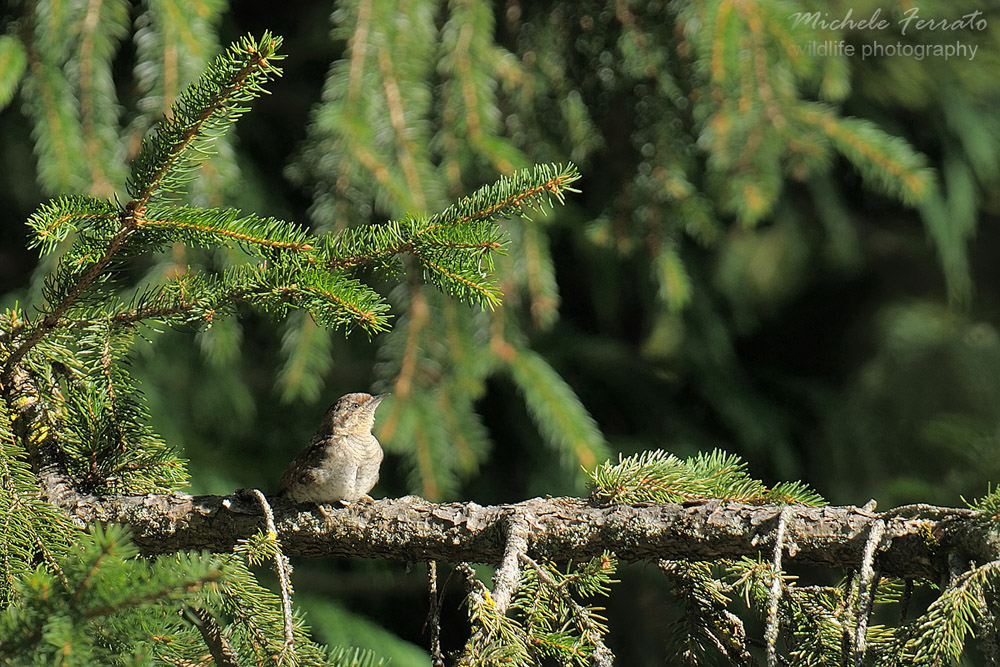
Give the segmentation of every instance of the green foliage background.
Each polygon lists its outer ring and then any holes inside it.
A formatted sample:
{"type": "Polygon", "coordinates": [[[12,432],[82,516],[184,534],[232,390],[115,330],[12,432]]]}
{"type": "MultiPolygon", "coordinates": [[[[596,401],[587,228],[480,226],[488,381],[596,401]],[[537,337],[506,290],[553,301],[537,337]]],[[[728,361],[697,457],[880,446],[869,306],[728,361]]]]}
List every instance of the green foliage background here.
{"type": "MultiPolygon", "coordinates": [[[[93,22],[80,6],[24,1],[3,11],[0,41],[0,289],[2,305],[39,303],[42,287],[23,221],[49,195],[78,193],[108,198],[125,188],[127,158],[173,98],[227,42],[269,28],[285,37],[285,74],[225,141],[194,183],[192,204],[235,207],[310,225],[318,233],[440,208],[503,173],[538,162],[575,162],[584,177],[565,208],[507,225],[510,242],[498,268],[505,305],[495,313],[466,308],[410,281],[388,295],[397,317],[393,331],[375,336],[330,334],[302,315],[277,324],[252,315],[166,332],[140,351],[135,361],[155,430],[190,459],[191,491],[225,493],[237,487],[274,488],[279,472],[311,434],[326,406],[346,390],[392,390],[376,430],[389,452],[378,494],[497,502],[583,491],[584,473],[612,454],[662,449],[684,456],[718,447],[740,455],[768,483],[802,478],[832,503],[957,503],[999,478],[1000,356],[996,223],[1000,154],[998,13],[983,13],[984,29],[898,31],[903,10],[953,19],[981,8],[976,2],[891,4],[859,0],[833,8],[822,2],[343,2],[302,6],[210,1],[129,3],[105,1],[93,22]],[[975,58],[808,56],[795,48],[836,39],[861,47],[875,40],[912,45],[960,42],[978,48],[975,58]],[[822,11],[837,19],[850,8],[859,20],[878,10],[893,26],[886,30],[825,30],[794,21],[795,12],[822,11]]],[[[354,563],[301,563],[297,587],[326,592],[385,625],[402,604],[415,610],[392,630],[420,642],[423,583],[399,570],[354,563]]],[[[662,594],[641,587],[619,610],[610,602],[611,646],[625,665],[659,654],[656,624],[674,614],[662,594]]],[[[173,245],[142,267],[149,277],[167,277],[189,265],[223,269],[239,257],[173,245]]],[[[645,575],[622,573],[625,587],[645,575]]],[[[317,617],[344,618],[328,606],[317,617]]]]}

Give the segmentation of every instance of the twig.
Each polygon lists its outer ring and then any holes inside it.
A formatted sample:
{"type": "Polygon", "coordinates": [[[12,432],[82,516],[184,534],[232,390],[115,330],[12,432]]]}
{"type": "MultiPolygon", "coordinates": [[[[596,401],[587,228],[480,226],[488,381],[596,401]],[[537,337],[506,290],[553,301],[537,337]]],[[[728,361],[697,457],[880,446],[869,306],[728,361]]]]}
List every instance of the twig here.
{"type": "Polygon", "coordinates": [[[474,594],[482,598],[489,593],[485,586],[481,581],[477,579],[474,568],[467,562],[461,562],[455,568],[455,572],[463,576],[466,584],[466,588],[470,595],[474,594]]]}
{"type": "Polygon", "coordinates": [[[779,514],[772,560],[772,580],[768,600],[768,611],[765,632],[765,647],[768,667],[774,667],[778,666],[777,645],[779,626],[778,616],[779,603],[782,592],[782,558],[787,520],[790,513],[789,506],[784,506],[779,514]]]}
{"type": "Polygon", "coordinates": [[[704,634],[716,649],[731,665],[748,667],[756,664],[752,656],[745,645],[745,631],[742,620],[735,614],[727,609],[717,609],[717,615],[709,620],[717,627],[721,629],[721,639],[720,632],[712,631],[704,634]]]}
{"type": "Polygon", "coordinates": [[[853,644],[853,638],[851,634],[851,619],[855,606],[853,601],[858,600],[859,578],[857,569],[851,569],[846,576],[846,589],[837,606],[835,617],[840,620],[840,663],[847,665],[853,644]]]}
{"type": "Polygon", "coordinates": [[[424,627],[430,626],[430,651],[433,667],[444,667],[444,659],[441,648],[440,639],[440,633],[441,629],[440,618],[442,599],[438,589],[437,561],[432,560],[428,564],[429,594],[429,605],[428,617],[424,627]]]}
{"type": "Polygon", "coordinates": [[[977,595],[980,607],[983,611],[976,622],[976,636],[980,641],[980,649],[988,665],[993,666],[1000,665],[1000,644],[998,646],[996,617],[990,609],[988,605],[982,588],[979,588],[977,595]]]}
{"type": "MultiPolygon", "coordinates": [[[[461,562],[455,568],[455,572],[464,577],[469,600],[470,610],[485,605],[490,596],[489,591],[482,582],[477,579],[474,569],[466,562],[461,562]]],[[[469,638],[461,655],[455,664],[463,666],[470,665],[477,643],[483,641],[483,635],[482,628],[478,628],[469,638]]]]}
{"type": "Polygon", "coordinates": [[[501,563],[494,576],[494,585],[492,595],[497,611],[501,615],[505,614],[510,603],[520,584],[520,572],[519,557],[526,554],[528,549],[527,530],[527,522],[523,513],[515,511],[508,524],[506,548],[501,563]]]}
{"type": "Polygon", "coordinates": [[[906,620],[909,604],[912,599],[914,588],[914,580],[908,577],[905,581],[904,590],[901,597],[900,604],[900,623],[902,623],[906,620]]]}
{"type": "MultiPolygon", "coordinates": [[[[721,609],[717,622],[721,625],[729,626],[724,636],[729,640],[728,645],[720,643],[721,653],[735,665],[742,665],[751,666],[757,664],[747,648],[746,643],[746,635],[743,621],[735,614],[727,609],[721,609]]],[[[713,641],[720,642],[717,637],[712,633],[713,641]]]]}
{"type": "Polygon", "coordinates": [[[918,517],[925,518],[945,518],[968,517],[975,516],[978,512],[975,510],[964,508],[945,508],[933,505],[921,503],[916,503],[890,509],[880,515],[880,518],[884,521],[890,519],[899,517],[914,518],[918,517]]]}
{"type": "Polygon", "coordinates": [[[289,654],[294,657],[294,622],[291,603],[292,591],[289,574],[290,566],[287,558],[282,551],[278,538],[272,509],[263,493],[257,489],[251,489],[251,493],[256,497],[262,508],[265,515],[268,534],[275,542],[275,569],[278,576],[281,598],[284,623],[284,644],[280,656],[281,662],[289,654]]]}
{"type": "Polygon", "coordinates": [[[204,608],[188,607],[185,611],[184,616],[201,634],[214,662],[217,667],[239,667],[239,656],[224,634],[215,617],[204,608]]]}
{"type": "Polygon", "coordinates": [[[885,524],[881,519],[872,523],[864,548],[859,578],[858,593],[858,602],[856,612],[858,616],[855,628],[854,649],[854,662],[857,667],[862,667],[867,645],[867,629],[877,587],[877,577],[874,565],[874,557],[885,531],[885,524]]]}

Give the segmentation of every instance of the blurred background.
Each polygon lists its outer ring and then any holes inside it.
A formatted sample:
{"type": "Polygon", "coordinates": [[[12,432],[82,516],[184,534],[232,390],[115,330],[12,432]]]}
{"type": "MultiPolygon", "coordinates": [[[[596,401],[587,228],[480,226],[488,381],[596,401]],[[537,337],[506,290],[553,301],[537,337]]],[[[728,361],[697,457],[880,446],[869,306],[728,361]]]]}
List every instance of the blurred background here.
{"type": "MultiPolygon", "coordinates": [[[[306,316],[275,323],[250,311],[200,329],[153,331],[133,355],[156,430],[189,459],[190,493],[226,493],[241,486],[273,490],[281,471],[307,441],[327,406],[346,391],[390,391],[375,429],[388,453],[375,497],[415,493],[433,499],[509,503],[542,494],[586,494],[584,470],[617,455],[662,448],[681,456],[718,448],[741,455],[764,483],[801,478],[835,504],[961,503],[1000,478],[1000,387],[998,182],[1000,178],[1000,12],[973,2],[567,2],[225,2],[221,0],[73,3],[21,0],[0,10],[0,305],[32,308],[52,260],[27,249],[26,217],[50,196],[73,193],[124,200],[128,161],[153,123],[226,43],[268,29],[284,37],[284,74],[227,137],[191,189],[191,201],[202,206],[232,206],[299,223],[322,233],[440,209],[503,174],[540,162],[575,162],[584,176],[565,203],[505,224],[509,241],[496,273],[506,299],[498,312],[478,312],[426,287],[403,265],[397,281],[366,275],[390,296],[396,317],[394,330],[376,337],[320,330],[306,316]]],[[[427,664],[423,626],[427,607],[425,568],[340,560],[296,563],[295,587],[320,640],[373,647],[399,665],[427,664]]],[[[668,654],[664,630],[681,614],[656,568],[630,567],[608,602],[610,645],[623,664],[654,664],[668,654]]],[[[158,281],[180,270],[218,271],[246,258],[178,246],[135,263],[136,281],[158,281]]],[[[444,649],[458,649],[465,635],[460,586],[448,585],[444,649]]]]}

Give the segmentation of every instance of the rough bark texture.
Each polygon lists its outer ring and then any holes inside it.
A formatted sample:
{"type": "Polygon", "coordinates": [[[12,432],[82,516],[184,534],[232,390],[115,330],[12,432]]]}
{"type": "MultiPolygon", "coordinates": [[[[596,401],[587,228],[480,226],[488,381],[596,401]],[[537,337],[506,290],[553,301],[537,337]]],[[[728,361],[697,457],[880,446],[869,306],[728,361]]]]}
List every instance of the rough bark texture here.
{"type": "MultiPolygon", "coordinates": [[[[410,496],[347,506],[297,505],[284,498],[271,499],[277,531],[286,554],[294,556],[351,556],[404,561],[461,561],[500,564],[506,554],[540,556],[559,561],[586,559],[607,550],[626,561],[715,560],[769,554],[773,549],[780,506],[754,506],[717,499],[674,504],[596,506],[579,498],[534,498],[517,504],[486,507],[471,502],[438,504],[410,496]]],[[[67,510],[80,524],[115,523],[131,525],[137,545],[147,554],[171,553],[182,549],[227,552],[265,524],[260,505],[248,492],[226,497],[182,494],[106,497],[83,495],[66,472],[64,457],[32,379],[18,364],[0,377],[0,394],[13,410],[13,423],[49,501],[67,510]]],[[[1000,539],[989,523],[967,510],[918,505],[877,513],[864,508],[791,506],[785,519],[785,564],[819,565],[848,570],[860,567],[875,522],[882,522],[874,563],[881,575],[939,580],[948,573],[948,558],[983,563],[1000,559],[1000,539]]]]}
{"type": "MultiPolygon", "coordinates": [[[[297,505],[276,497],[272,500],[277,528],[285,553],[295,556],[351,556],[404,561],[463,561],[500,564],[504,554],[509,527],[515,519],[527,526],[528,552],[560,561],[587,558],[609,550],[625,561],[654,561],[658,559],[717,560],[770,552],[780,508],[714,500],[683,504],[593,506],[584,500],[573,498],[536,498],[513,505],[483,507],[475,503],[437,504],[412,496],[342,507],[297,505]]],[[[997,538],[967,510],[927,507],[904,508],[880,514],[853,507],[823,507],[791,506],[786,530],[787,562],[847,569],[858,567],[872,522],[881,520],[886,524],[876,560],[881,574],[905,578],[920,577],[936,579],[947,570],[947,554],[953,552],[982,563],[1000,556],[997,538]]],[[[150,554],[188,549],[229,550],[264,524],[258,506],[241,494],[230,497],[174,495],[109,498],[79,497],[69,510],[80,522],[115,522],[131,525],[139,548],[150,554]]]]}

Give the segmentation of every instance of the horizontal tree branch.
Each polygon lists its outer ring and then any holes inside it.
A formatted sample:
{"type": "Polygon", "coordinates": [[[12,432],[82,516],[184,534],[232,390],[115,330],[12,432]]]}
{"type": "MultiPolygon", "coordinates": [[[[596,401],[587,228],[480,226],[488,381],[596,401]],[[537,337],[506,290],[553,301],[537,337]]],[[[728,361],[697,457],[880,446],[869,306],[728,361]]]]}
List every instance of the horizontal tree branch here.
{"type": "MultiPolygon", "coordinates": [[[[915,506],[878,514],[854,507],[756,506],[718,500],[671,504],[595,506],[579,498],[536,498],[512,505],[482,506],[472,502],[436,504],[414,496],[343,506],[296,505],[282,498],[272,498],[276,527],[285,552],[293,556],[349,556],[402,561],[463,561],[500,564],[512,519],[527,526],[528,554],[558,561],[581,560],[609,550],[625,561],[655,561],[660,559],[719,560],[766,554],[773,548],[778,517],[783,507],[788,507],[785,562],[849,570],[860,566],[865,543],[874,522],[883,521],[884,531],[875,561],[882,575],[939,580],[948,570],[948,553],[981,563],[1000,558],[1000,542],[993,530],[970,510],[915,506]]],[[[259,505],[240,492],[233,496],[192,496],[181,494],[111,497],[79,497],[69,510],[81,523],[112,522],[130,525],[139,548],[149,555],[196,548],[226,553],[265,524],[259,505]]]]}
{"type": "MultiPolygon", "coordinates": [[[[875,547],[874,564],[882,575],[942,581],[955,560],[980,563],[1000,560],[1000,537],[992,521],[970,510],[914,505],[879,513],[858,507],[763,506],[713,499],[677,503],[598,506],[580,498],[535,498],[515,504],[483,507],[473,502],[438,504],[413,496],[348,506],[297,505],[283,498],[271,498],[276,528],[285,553],[294,556],[353,556],[385,560],[502,563],[513,525],[518,527],[513,553],[562,561],[587,559],[608,550],[624,561],[692,560],[711,561],[772,554],[779,515],[786,509],[784,563],[824,566],[844,570],[860,569],[873,528],[883,534],[875,547]]],[[[182,494],[101,497],[84,494],[68,475],[62,451],[55,439],[36,387],[26,369],[18,364],[0,385],[0,393],[15,410],[13,425],[26,448],[44,495],[82,524],[117,523],[131,526],[137,546],[146,554],[162,554],[185,550],[227,551],[265,525],[259,502],[245,491],[229,496],[193,496],[182,494]]]]}

